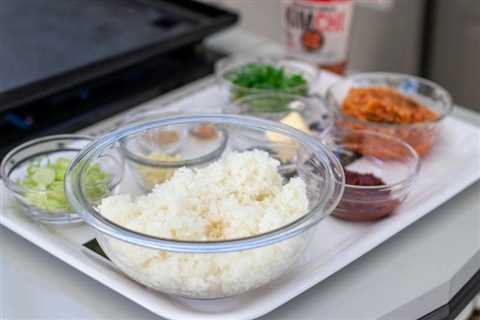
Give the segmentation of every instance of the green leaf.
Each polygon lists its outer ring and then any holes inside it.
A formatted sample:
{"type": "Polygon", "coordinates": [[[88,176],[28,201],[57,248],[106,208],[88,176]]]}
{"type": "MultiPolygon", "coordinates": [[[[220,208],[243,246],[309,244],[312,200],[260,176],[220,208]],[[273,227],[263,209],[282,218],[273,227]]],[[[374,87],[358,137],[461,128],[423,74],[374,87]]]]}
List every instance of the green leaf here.
{"type": "Polygon", "coordinates": [[[300,94],[305,95],[306,91],[305,86],[308,82],[299,74],[287,74],[283,68],[277,68],[268,64],[248,64],[235,71],[226,74],[224,78],[230,81],[239,88],[234,88],[232,94],[233,98],[236,99],[240,98],[248,94],[248,89],[274,90],[300,94]]]}

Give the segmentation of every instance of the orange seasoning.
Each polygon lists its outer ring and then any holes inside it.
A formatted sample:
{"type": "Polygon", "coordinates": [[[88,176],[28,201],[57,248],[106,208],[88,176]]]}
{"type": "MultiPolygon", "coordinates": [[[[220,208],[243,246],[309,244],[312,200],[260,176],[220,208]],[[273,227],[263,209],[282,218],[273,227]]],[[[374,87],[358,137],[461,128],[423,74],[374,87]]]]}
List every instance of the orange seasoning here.
{"type": "MultiPolygon", "coordinates": [[[[438,114],[411,98],[403,95],[393,89],[380,87],[371,87],[367,88],[351,88],[345,99],[341,107],[341,112],[353,118],[379,124],[407,125],[416,123],[433,122],[438,118],[438,114]]],[[[372,126],[349,123],[349,120],[340,120],[338,124],[342,125],[355,129],[373,129],[376,131],[395,136],[407,142],[421,155],[426,154],[431,148],[433,141],[433,130],[434,126],[416,127],[390,127],[372,126]]]]}
{"type": "Polygon", "coordinates": [[[392,89],[377,87],[370,88],[355,88],[351,89],[343,103],[341,111],[345,114],[358,119],[381,123],[394,124],[410,124],[436,120],[437,114],[413,99],[403,95],[392,89]]]}

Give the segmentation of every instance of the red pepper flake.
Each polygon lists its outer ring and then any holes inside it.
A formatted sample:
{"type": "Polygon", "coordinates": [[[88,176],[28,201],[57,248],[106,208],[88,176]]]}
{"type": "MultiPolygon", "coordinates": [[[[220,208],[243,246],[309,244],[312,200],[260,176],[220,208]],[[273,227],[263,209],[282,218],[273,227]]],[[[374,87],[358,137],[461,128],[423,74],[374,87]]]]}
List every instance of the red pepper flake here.
{"type": "Polygon", "coordinates": [[[335,216],[343,219],[355,221],[363,221],[376,220],[392,214],[394,210],[401,202],[397,199],[391,197],[390,190],[380,189],[364,189],[352,187],[353,186],[385,186],[386,184],[383,180],[370,173],[360,173],[351,171],[345,169],[346,187],[342,198],[334,213],[335,216]]]}
{"type": "Polygon", "coordinates": [[[377,177],[370,173],[366,173],[364,174],[347,170],[345,170],[345,172],[346,184],[360,186],[375,186],[386,185],[383,181],[383,180],[377,177]]]}

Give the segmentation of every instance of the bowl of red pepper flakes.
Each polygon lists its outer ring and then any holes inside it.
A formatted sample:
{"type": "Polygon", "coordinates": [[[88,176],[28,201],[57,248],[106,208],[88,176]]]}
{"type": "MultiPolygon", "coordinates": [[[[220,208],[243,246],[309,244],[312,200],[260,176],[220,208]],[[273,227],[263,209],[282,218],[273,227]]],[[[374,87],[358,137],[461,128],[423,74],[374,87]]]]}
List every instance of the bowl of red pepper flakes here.
{"type": "Polygon", "coordinates": [[[345,171],[345,187],[343,196],[333,213],[335,217],[352,221],[369,221],[381,219],[393,214],[405,199],[410,191],[420,168],[420,158],[415,150],[409,145],[400,139],[379,133],[365,130],[353,130],[336,127],[324,138],[324,142],[334,152],[340,161],[345,171]]]}

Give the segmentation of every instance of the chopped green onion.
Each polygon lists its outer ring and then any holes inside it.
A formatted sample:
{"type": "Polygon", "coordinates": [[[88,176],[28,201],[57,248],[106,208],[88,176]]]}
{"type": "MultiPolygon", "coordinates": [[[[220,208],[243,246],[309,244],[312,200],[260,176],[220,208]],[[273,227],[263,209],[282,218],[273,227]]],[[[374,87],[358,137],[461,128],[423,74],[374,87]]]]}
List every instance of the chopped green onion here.
{"type": "Polygon", "coordinates": [[[287,92],[291,94],[305,96],[307,93],[307,82],[301,74],[287,74],[282,67],[278,68],[268,64],[258,64],[252,63],[244,66],[239,69],[226,74],[225,78],[235,85],[232,93],[234,101],[235,100],[252,93],[256,90],[267,90],[287,92]]]}
{"type": "MultiPolygon", "coordinates": [[[[64,188],[64,181],[66,170],[70,164],[71,160],[64,158],[59,158],[54,162],[49,162],[43,166],[38,163],[29,165],[26,169],[26,177],[17,181],[18,185],[26,189],[24,196],[33,206],[52,212],[64,210],[68,212],[72,210],[65,197],[64,188]]],[[[86,191],[90,199],[99,199],[108,193],[108,182],[110,175],[102,170],[99,165],[95,164],[86,169],[85,180],[86,191]]]]}

